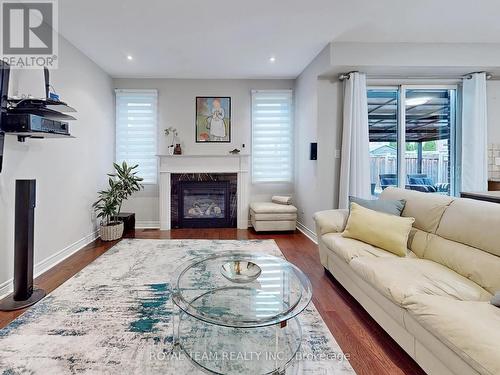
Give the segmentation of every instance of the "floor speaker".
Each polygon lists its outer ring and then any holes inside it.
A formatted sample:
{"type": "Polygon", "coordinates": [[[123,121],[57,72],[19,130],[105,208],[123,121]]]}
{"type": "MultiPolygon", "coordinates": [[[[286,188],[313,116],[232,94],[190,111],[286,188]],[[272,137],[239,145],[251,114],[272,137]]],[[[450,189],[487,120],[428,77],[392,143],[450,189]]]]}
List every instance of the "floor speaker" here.
{"type": "Polygon", "coordinates": [[[46,295],[45,291],[38,289],[34,289],[33,280],[34,246],[34,217],[36,201],[36,180],[16,180],[15,207],[15,225],[14,248],[14,268],[13,293],[0,302],[0,311],[9,311],[21,309],[34,304],[46,295]]]}

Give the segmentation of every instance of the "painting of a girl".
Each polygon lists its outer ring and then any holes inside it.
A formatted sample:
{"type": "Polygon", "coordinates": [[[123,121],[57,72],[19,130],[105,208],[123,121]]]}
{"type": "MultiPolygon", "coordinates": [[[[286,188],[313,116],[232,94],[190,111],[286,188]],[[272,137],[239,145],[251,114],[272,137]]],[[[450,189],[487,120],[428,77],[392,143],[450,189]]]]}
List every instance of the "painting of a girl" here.
{"type": "Polygon", "coordinates": [[[231,105],[229,97],[196,97],[196,142],[230,142],[231,121],[230,118],[231,105]]]}

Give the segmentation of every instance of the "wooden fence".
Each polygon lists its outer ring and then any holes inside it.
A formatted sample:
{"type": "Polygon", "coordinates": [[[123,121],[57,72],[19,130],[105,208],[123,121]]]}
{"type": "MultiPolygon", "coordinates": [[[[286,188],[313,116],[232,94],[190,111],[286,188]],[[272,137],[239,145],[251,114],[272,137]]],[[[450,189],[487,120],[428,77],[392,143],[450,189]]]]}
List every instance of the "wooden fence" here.
{"type": "MultiPolygon", "coordinates": [[[[429,152],[424,152],[422,160],[422,168],[421,173],[426,174],[436,183],[444,183],[449,182],[449,158],[447,153],[429,152]]],[[[396,156],[387,155],[385,156],[370,156],[371,183],[375,183],[378,188],[380,185],[379,174],[393,174],[397,173],[397,161],[396,156]]],[[[418,161],[416,153],[407,153],[405,158],[406,164],[406,174],[418,174],[418,161]]]]}

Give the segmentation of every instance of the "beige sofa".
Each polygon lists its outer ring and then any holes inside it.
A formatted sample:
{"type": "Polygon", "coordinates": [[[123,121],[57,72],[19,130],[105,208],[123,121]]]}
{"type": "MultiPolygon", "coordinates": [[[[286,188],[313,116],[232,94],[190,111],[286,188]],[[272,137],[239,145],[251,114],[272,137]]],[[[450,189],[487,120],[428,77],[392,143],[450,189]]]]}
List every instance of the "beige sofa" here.
{"type": "Polygon", "coordinates": [[[330,210],[316,213],[315,218],[321,262],[325,267],[393,338],[428,374],[445,375],[487,374],[500,375],[500,309],[489,303],[494,293],[500,290],[500,205],[497,204],[393,188],[387,188],[379,199],[403,199],[407,200],[402,216],[416,218],[409,238],[407,257],[400,257],[365,243],[341,237],[348,215],[347,210],[330,210]]]}

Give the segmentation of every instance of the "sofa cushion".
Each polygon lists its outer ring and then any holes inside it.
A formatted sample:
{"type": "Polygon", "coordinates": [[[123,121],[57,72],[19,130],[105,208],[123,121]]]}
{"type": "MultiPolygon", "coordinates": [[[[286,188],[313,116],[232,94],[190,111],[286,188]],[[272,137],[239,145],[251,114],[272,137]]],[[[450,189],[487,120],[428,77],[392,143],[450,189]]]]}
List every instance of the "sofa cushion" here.
{"type": "Polygon", "coordinates": [[[467,199],[458,199],[450,204],[443,216],[436,234],[444,238],[470,246],[474,247],[500,257],[500,216],[500,204],[467,199]]]}
{"type": "Polygon", "coordinates": [[[473,281],[491,293],[500,290],[500,257],[493,255],[488,252],[440,237],[432,234],[428,234],[429,239],[424,253],[423,258],[439,263],[451,269],[461,275],[473,281]]]}
{"type": "Polygon", "coordinates": [[[437,263],[428,260],[415,258],[390,258],[358,257],[350,262],[351,267],[364,280],[372,285],[384,295],[401,306],[406,298],[418,294],[425,294],[445,296],[459,300],[489,301],[492,295],[472,281],[437,263]]]}
{"type": "Polygon", "coordinates": [[[400,216],[404,208],[406,201],[404,200],[391,200],[369,199],[364,199],[351,196],[350,195],[349,200],[350,203],[354,202],[366,208],[377,211],[382,212],[393,215],[400,216]]]}
{"type": "Polygon", "coordinates": [[[417,229],[413,227],[409,235],[408,244],[408,248],[418,256],[416,257],[422,258],[428,245],[430,233],[417,229]]]}
{"type": "Polygon", "coordinates": [[[399,256],[406,256],[408,238],[414,219],[412,218],[404,218],[384,213],[379,212],[365,208],[353,202],[350,205],[351,208],[345,231],[341,234],[345,237],[356,239],[365,242],[393,253],[399,256]]]}
{"type": "Polygon", "coordinates": [[[347,263],[351,262],[352,259],[363,256],[374,257],[397,257],[395,254],[354,239],[344,237],[338,233],[329,233],[322,236],[322,240],[328,248],[340,257],[347,263]]]}
{"type": "Polygon", "coordinates": [[[280,204],[269,202],[254,202],[250,204],[250,208],[253,212],[258,213],[297,213],[297,208],[292,205],[288,205],[280,204]]]}
{"type": "MultiPolygon", "coordinates": [[[[500,374],[500,359],[499,355],[500,335],[500,310],[487,302],[473,301],[462,301],[441,296],[425,295],[416,295],[404,300],[404,306],[415,320],[427,330],[444,343],[472,367],[481,374],[500,374]]],[[[409,325],[410,332],[418,338],[419,333],[409,325]]]]}
{"type": "Polygon", "coordinates": [[[435,233],[439,225],[441,219],[446,209],[455,198],[438,194],[425,194],[420,192],[390,187],[384,190],[379,199],[386,200],[395,200],[402,199],[406,200],[405,208],[402,213],[402,216],[415,218],[414,227],[421,230],[432,233],[435,233]]]}

